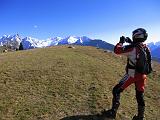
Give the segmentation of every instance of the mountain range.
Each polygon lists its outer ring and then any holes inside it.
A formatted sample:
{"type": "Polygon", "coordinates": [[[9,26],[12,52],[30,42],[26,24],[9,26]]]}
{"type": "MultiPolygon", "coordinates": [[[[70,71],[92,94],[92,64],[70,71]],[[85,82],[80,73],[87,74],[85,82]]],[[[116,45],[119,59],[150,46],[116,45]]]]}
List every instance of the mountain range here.
{"type": "MultiPolygon", "coordinates": [[[[40,40],[35,38],[29,37],[27,37],[21,38],[19,34],[15,34],[17,35],[3,35],[0,39],[0,46],[5,46],[3,45],[10,46],[14,49],[18,49],[21,42],[22,42],[23,47],[26,51],[26,49],[41,48],[50,46],[63,45],[70,44],[75,45],[88,46],[92,46],[108,50],[113,51],[114,47],[115,46],[111,44],[99,39],[92,39],[88,37],[84,36],[80,37],[74,36],[69,36],[65,38],[59,37],[49,38],[45,40],[40,40]]],[[[152,41],[152,43],[148,43],[149,48],[151,49],[151,53],[154,59],[160,61],[160,42],[153,43],[152,41]]]]}
{"type": "Polygon", "coordinates": [[[155,60],[156,58],[160,63],[160,42],[152,43],[154,42],[148,44],[149,48],[150,46],[151,53],[155,60]]]}
{"type": "Polygon", "coordinates": [[[29,37],[22,38],[17,34],[12,36],[10,35],[5,35],[0,38],[0,44],[1,46],[5,45],[12,46],[14,48],[18,48],[18,47],[22,41],[23,48],[26,49],[41,48],[51,46],[62,45],[71,44],[85,46],[93,46],[105,49],[108,49],[113,51],[114,45],[108,43],[102,40],[98,39],[92,39],[85,36],[80,37],[74,36],[70,36],[65,38],[59,37],[49,38],[45,40],[40,40],[35,38],[29,37]]]}

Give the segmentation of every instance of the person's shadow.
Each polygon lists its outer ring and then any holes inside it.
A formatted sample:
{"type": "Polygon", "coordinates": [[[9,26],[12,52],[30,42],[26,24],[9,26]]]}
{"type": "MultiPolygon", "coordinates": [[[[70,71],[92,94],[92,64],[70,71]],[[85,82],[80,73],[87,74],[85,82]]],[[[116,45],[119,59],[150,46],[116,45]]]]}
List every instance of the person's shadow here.
{"type": "Polygon", "coordinates": [[[97,115],[77,115],[75,116],[71,116],[60,119],[61,120],[112,120],[114,119],[105,118],[101,116],[97,115]]]}

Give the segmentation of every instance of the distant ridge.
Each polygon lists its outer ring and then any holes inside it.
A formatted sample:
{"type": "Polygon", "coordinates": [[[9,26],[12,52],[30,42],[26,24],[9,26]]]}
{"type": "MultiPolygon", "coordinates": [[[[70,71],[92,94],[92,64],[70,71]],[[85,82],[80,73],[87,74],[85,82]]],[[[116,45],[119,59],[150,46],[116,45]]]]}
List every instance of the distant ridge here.
{"type": "MultiPolygon", "coordinates": [[[[23,47],[25,50],[29,49],[38,48],[42,48],[50,46],[63,45],[75,45],[88,46],[92,46],[103,49],[113,51],[114,49],[114,45],[100,39],[92,39],[86,36],[78,37],[80,36],[69,36],[64,38],[60,37],[49,38],[45,40],[40,40],[35,38],[29,37],[27,37],[21,38],[19,34],[15,34],[17,35],[3,35],[0,39],[0,46],[5,46],[3,45],[9,46],[13,49],[18,49],[21,42],[22,42],[23,46],[23,47]]],[[[151,53],[153,57],[153,60],[160,62],[160,42],[155,42],[157,43],[148,43],[149,48],[151,49],[151,53]]]]}
{"type": "Polygon", "coordinates": [[[157,61],[160,62],[160,42],[152,43],[154,42],[148,44],[148,45],[151,51],[151,53],[153,57],[152,59],[157,61]]]}
{"type": "Polygon", "coordinates": [[[111,44],[99,39],[92,39],[86,36],[79,37],[75,36],[71,36],[64,38],[59,37],[49,38],[45,40],[40,40],[35,38],[29,37],[22,38],[17,34],[15,35],[5,35],[0,38],[0,44],[1,46],[6,45],[6,44],[14,47],[14,46],[16,42],[16,49],[20,44],[20,42],[22,42],[24,49],[42,48],[44,47],[60,45],[73,45],[90,46],[98,47],[100,48],[109,50],[113,51],[114,45],[111,44]]]}

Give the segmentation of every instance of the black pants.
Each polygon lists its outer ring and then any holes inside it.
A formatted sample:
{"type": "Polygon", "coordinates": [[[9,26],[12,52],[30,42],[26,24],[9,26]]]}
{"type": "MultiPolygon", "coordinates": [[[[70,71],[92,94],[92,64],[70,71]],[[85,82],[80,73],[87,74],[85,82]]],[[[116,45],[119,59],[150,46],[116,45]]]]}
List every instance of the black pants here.
{"type": "MultiPolygon", "coordinates": [[[[124,84],[121,82],[115,86],[112,91],[113,96],[112,103],[112,108],[113,110],[117,110],[120,104],[120,93],[123,92],[123,89],[120,87],[124,84]]],[[[135,88],[136,92],[136,99],[139,107],[140,106],[145,106],[144,96],[144,92],[140,91],[139,91],[136,89],[135,88]]]]}

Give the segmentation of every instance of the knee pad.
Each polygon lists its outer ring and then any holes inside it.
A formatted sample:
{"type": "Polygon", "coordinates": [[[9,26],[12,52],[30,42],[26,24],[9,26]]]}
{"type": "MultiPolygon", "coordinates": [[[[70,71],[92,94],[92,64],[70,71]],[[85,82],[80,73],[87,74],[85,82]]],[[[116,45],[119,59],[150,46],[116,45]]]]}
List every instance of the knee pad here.
{"type": "Polygon", "coordinates": [[[145,106],[144,96],[144,92],[136,90],[136,96],[137,102],[139,106],[145,106]]]}

